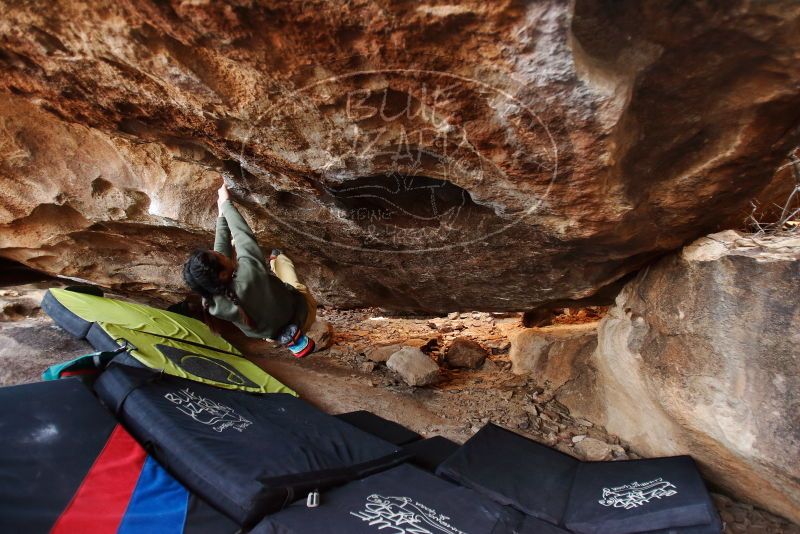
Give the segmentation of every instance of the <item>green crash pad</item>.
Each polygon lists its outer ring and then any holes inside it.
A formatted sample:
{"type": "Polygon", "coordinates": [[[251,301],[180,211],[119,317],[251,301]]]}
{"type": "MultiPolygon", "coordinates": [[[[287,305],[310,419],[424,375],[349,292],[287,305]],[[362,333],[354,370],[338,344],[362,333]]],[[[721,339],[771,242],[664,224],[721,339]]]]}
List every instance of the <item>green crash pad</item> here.
{"type": "Polygon", "coordinates": [[[131,346],[128,353],[147,367],[162,370],[167,374],[219,387],[262,393],[296,393],[243,357],[238,350],[199,321],[182,315],[139,304],[60,289],[50,289],[42,302],[43,309],[61,326],[75,336],[88,339],[98,350],[110,350],[127,342],[131,346]]]}

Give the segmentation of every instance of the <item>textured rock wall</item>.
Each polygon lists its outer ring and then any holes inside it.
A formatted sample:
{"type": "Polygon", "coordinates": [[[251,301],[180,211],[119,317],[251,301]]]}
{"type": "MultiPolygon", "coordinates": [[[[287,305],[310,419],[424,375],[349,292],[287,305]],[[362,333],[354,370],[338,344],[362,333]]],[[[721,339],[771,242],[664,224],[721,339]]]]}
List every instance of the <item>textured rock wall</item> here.
{"type": "Polygon", "coordinates": [[[321,301],[339,305],[372,304],[407,310],[528,309],[547,302],[586,297],[658,256],[735,219],[768,182],[778,162],[800,138],[800,73],[798,69],[800,7],[794,1],[699,3],[584,1],[351,2],[65,1],[41,1],[0,3],[0,151],[0,254],[50,272],[82,277],[121,289],[180,291],[176,265],[191,247],[210,244],[214,182],[223,174],[267,247],[280,246],[296,257],[321,301]]]}
{"type": "Polygon", "coordinates": [[[800,523],[800,354],[800,236],[754,240],[728,230],[704,238],[648,268],[626,286],[598,329],[598,348],[587,364],[573,372],[578,377],[557,392],[557,398],[575,413],[605,426],[647,456],[690,453],[701,465],[711,481],[740,497],[800,523]]]}

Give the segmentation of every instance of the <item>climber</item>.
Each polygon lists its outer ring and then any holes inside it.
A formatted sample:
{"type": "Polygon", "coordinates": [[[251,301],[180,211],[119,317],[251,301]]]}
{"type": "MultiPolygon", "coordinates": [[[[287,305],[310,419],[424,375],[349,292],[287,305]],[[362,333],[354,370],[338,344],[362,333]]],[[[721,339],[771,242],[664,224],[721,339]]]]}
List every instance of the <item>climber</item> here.
{"type": "Polygon", "coordinates": [[[306,286],[298,280],[292,261],[277,248],[272,251],[268,266],[251,229],[231,201],[227,187],[223,184],[218,191],[219,216],[217,220],[214,250],[196,250],[183,266],[183,277],[188,286],[201,296],[205,313],[233,323],[248,336],[278,341],[285,346],[298,358],[314,352],[315,344],[306,334],[316,318],[316,302],[306,286]]]}

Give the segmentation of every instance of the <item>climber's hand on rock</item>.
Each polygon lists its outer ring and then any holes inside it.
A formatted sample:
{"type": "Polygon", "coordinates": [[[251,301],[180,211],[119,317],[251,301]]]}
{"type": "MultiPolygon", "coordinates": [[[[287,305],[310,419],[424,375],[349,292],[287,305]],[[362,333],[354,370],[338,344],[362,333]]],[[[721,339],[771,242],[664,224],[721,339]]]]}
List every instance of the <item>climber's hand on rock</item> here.
{"type": "Polygon", "coordinates": [[[222,212],[222,206],[224,202],[230,199],[229,191],[224,183],[218,190],[218,198],[217,202],[218,208],[222,212]]]}

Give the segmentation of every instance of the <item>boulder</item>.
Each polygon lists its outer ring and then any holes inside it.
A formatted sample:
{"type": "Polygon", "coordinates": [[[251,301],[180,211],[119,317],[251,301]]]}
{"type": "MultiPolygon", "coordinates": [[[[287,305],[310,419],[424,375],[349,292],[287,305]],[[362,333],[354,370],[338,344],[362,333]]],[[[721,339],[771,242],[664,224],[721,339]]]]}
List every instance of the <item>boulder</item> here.
{"type": "Polygon", "coordinates": [[[800,354],[800,236],[749,237],[731,230],[703,238],[648,268],[627,284],[599,328],[598,346],[583,373],[559,391],[557,398],[571,409],[572,414],[590,418],[631,445],[636,452],[648,456],[692,454],[709,480],[731,494],[800,523],[800,516],[800,354]]]}
{"type": "Polygon", "coordinates": [[[479,343],[471,339],[462,337],[458,337],[452,341],[447,350],[445,357],[445,361],[450,367],[475,369],[480,367],[487,358],[487,350],[479,343]]]}
{"type": "Polygon", "coordinates": [[[558,325],[542,328],[532,328],[521,330],[511,337],[510,357],[514,374],[530,374],[539,385],[557,389],[580,374],[597,346],[597,322],[571,325],[558,325]]]}
{"type": "Polygon", "coordinates": [[[415,386],[423,386],[431,384],[437,380],[439,372],[439,367],[431,358],[418,349],[410,347],[404,347],[390,356],[386,363],[388,368],[397,373],[408,385],[415,386]]]}
{"type": "Polygon", "coordinates": [[[343,5],[323,2],[240,3],[114,0],[5,2],[0,27],[0,238],[0,254],[46,272],[85,279],[123,292],[150,292],[177,299],[185,290],[178,267],[193,248],[212,245],[216,212],[214,193],[224,177],[266,251],[275,246],[286,251],[321,304],[429,312],[526,310],[588,297],[656,258],[740,215],[767,184],[785,154],[800,142],[796,113],[800,103],[796,1],[683,3],[596,0],[517,2],[459,2],[452,5],[366,0],[343,5]]]}

